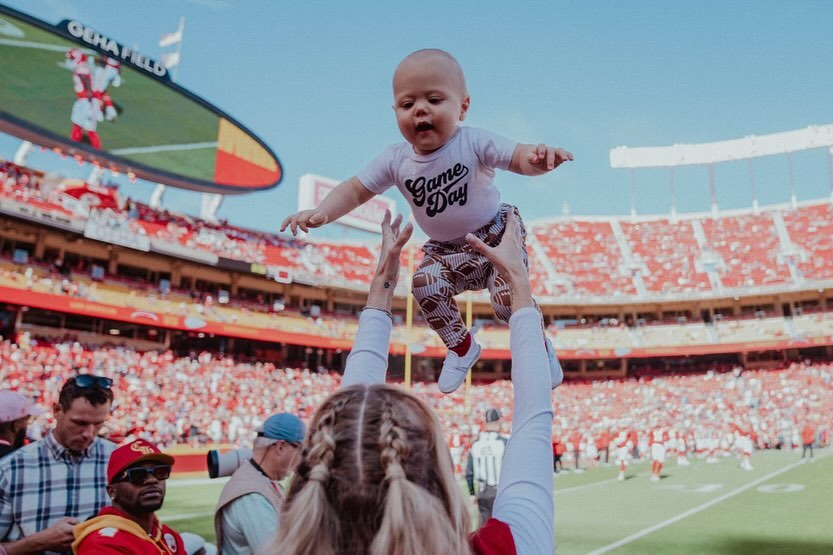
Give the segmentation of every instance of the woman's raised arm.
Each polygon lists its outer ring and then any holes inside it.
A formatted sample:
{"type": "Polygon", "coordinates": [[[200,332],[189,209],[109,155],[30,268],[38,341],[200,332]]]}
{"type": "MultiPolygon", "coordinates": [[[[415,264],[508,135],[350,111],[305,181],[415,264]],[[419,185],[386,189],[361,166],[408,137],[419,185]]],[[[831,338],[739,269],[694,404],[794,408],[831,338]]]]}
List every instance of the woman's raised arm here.
{"type": "Polygon", "coordinates": [[[391,307],[394,293],[399,277],[401,250],[413,234],[413,225],[409,223],[400,229],[403,215],[399,215],[391,222],[391,213],[387,210],[382,223],[382,241],[377,269],[371,282],[366,305],[362,312],[353,347],[348,357],[342,383],[342,387],[358,384],[377,384],[385,382],[392,325],[391,307]]]}

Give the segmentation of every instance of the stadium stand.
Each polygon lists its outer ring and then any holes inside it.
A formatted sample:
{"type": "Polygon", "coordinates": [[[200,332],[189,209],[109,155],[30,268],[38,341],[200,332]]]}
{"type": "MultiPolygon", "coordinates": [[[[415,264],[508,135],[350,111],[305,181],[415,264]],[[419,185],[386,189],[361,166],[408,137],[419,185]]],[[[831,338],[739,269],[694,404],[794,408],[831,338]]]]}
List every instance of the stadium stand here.
{"type": "MultiPolygon", "coordinates": [[[[108,421],[106,434],[117,440],[142,437],[169,447],[176,444],[202,445],[246,442],[263,416],[276,412],[290,412],[308,417],[321,401],[338,386],[341,377],[335,372],[316,372],[306,368],[285,368],[266,363],[245,363],[204,352],[181,358],[168,351],[141,352],[127,348],[89,348],[73,341],[50,343],[28,337],[0,343],[0,379],[12,388],[36,399],[43,407],[51,407],[65,378],[76,373],[88,372],[114,377],[117,402],[113,417],[108,421]]],[[[797,434],[808,415],[833,413],[833,365],[801,362],[776,370],[741,370],[737,367],[693,373],[615,380],[566,383],[554,393],[557,409],[553,432],[557,435],[578,429],[590,439],[602,431],[636,430],[641,438],[658,425],[669,429],[694,432],[690,445],[714,433],[721,437],[722,453],[728,456],[736,428],[754,430],[758,448],[798,448],[797,434]]],[[[463,395],[448,396],[440,394],[433,383],[416,382],[412,388],[440,414],[451,448],[467,447],[479,432],[480,414],[488,407],[500,407],[502,414],[511,414],[511,384],[503,379],[486,385],[473,385],[468,406],[463,395]]],[[[47,412],[37,420],[34,430],[50,427],[52,415],[47,412]]],[[[830,431],[823,426],[826,442],[830,431]]]]}
{"type": "MultiPolygon", "coordinates": [[[[340,381],[335,353],[350,348],[364,291],[375,269],[376,244],[294,238],[207,221],[126,199],[104,208],[79,195],[69,196],[62,178],[3,161],[0,165],[0,209],[11,215],[0,234],[0,289],[47,295],[46,299],[74,299],[106,315],[119,308],[138,311],[163,321],[173,318],[226,325],[231,337],[246,337],[245,330],[275,330],[297,346],[294,355],[270,350],[265,344],[246,350],[197,344],[197,332],[181,331],[184,342],[176,346],[162,328],[111,336],[105,324],[55,328],[43,309],[18,311],[14,341],[0,341],[1,381],[51,407],[60,384],[73,373],[88,372],[115,377],[118,403],[105,434],[116,440],[142,437],[165,446],[235,444],[247,441],[263,415],[286,410],[306,417],[340,381]],[[281,293],[257,286],[259,277],[243,279],[218,263],[223,259],[281,269],[289,278],[281,293]],[[60,217],[64,230],[75,230],[58,241],[43,241],[28,228],[15,229],[17,218],[35,222],[44,237],[53,233],[52,218],[31,217],[39,211],[60,217]],[[186,259],[211,271],[177,280],[172,269],[186,259]],[[74,254],[72,232],[94,237],[98,242],[74,254]],[[25,265],[12,260],[13,250],[23,247],[30,255],[25,265]],[[141,259],[128,256],[129,249],[145,251],[141,259]],[[162,291],[161,278],[174,282],[162,291]]],[[[833,280],[833,209],[828,199],[787,207],[668,217],[570,217],[527,223],[531,278],[544,310],[547,327],[571,379],[555,392],[554,437],[568,438],[575,429],[585,438],[579,448],[584,461],[595,459],[595,436],[627,430],[636,433],[642,454],[646,452],[648,432],[659,425],[684,437],[693,454],[705,457],[716,439],[719,455],[729,456],[739,430],[752,434],[758,448],[798,448],[802,421],[833,412],[832,365],[833,325],[827,280],[833,280]],[[774,292],[771,298],[759,298],[762,288],[774,292]]],[[[439,413],[459,472],[463,454],[480,430],[479,414],[490,406],[510,414],[511,386],[505,379],[509,345],[506,327],[492,322],[486,297],[475,297],[480,341],[486,349],[468,396],[442,396],[431,381],[437,369],[415,367],[413,389],[439,413]]],[[[392,339],[398,355],[406,344],[417,345],[425,357],[442,355],[439,337],[417,319],[409,336],[399,305],[392,339]]],[[[51,426],[49,411],[35,421],[34,432],[51,426]]],[[[827,445],[830,431],[822,421],[818,441],[827,445]]],[[[95,315],[62,316],[60,326],[95,315]]],[[[408,267],[408,251],[402,253],[403,272],[408,267]]],[[[414,267],[423,254],[414,250],[414,267]]]]}
{"type": "Polygon", "coordinates": [[[789,270],[781,258],[781,247],[771,212],[760,214],[744,214],[721,218],[705,218],[700,220],[706,240],[706,245],[720,257],[718,268],[723,285],[730,288],[760,286],[787,283],[791,278],[789,270]]]}
{"type": "Polygon", "coordinates": [[[625,237],[639,265],[644,265],[642,276],[647,291],[654,293],[686,293],[694,291],[708,291],[712,289],[708,276],[703,269],[701,249],[696,240],[692,220],[679,220],[673,223],[667,219],[643,220],[638,222],[622,221],[621,227],[625,237]]]}
{"type": "Polygon", "coordinates": [[[797,248],[798,269],[803,279],[812,280],[830,279],[833,275],[833,205],[827,202],[799,207],[796,211],[783,213],[783,219],[793,246],[797,248]]]}
{"type": "MultiPolygon", "coordinates": [[[[692,214],[670,217],[566,217],[527,224],[531,275],[550,333],[563,359],[581,361],[567,373],[580,376],[598,359],[609,369],[625,358],[696,355],[734,351],[743,364],[746,351],[769,349],[781,361],[787,349],[823,349],[812,356],[833,356],[826,318],[833,300],[827,291],[833,276],[830,236],[831,202],[826,199],[795,205],[711,214],[692,214]],[[770,298],[754,296],[765,290],[770,298]]],[[[4,161],[0,166],[0,210],[11,215],[0,234],[0,284],[14,289],[91,301],[95,310],[129,309],[167,318],[221,324],[232,337],[254,337],[262,330],[283,333],[281,341],[319,349],[324,339],[343,342],[324,349],[341,348],[352,340],[363,292],[373,272],[376,248],[372,241],[359,243],[294,238],[196,218],[122,198],[110,188],[114,201],[104,208],[82,195],[67,195],[68,180],[4,161]],[[284,271],[287,285],[281,287],[247,270],[251,265],[284,271]],[[56,221],[36,211],[47,210],[78,236],[49,231],[56,221]],[[11,260],[20,247],[30,254],[24,266],[11,260]],[[196,262],[187,275],[178,270],[184,260],[196,262]],[[36,222],[17,230],[17,218],[36,222]],[[68,259],[59,272],[54,266],[62,257],[68,259]],[[82,244],[81,233],[98,240],[82,244]]],[[[478,336],[487,348],[485,360],[509,358],[506,328],[495,324],[485,295],[475,295],[475,317],[483,328],[478,336]]],[[[419,344],[427,357],[441,356],[441,344],[417,316],[410,337],[402,324],[404,301],[397,308],[394,345],[419,344]]],[[[119,339],[153,345],[153,336],[137,334],[119,339]]],[[[24,315],[21,324],[31,327],[44,324],[24,315]]],[[[73,181],[75,191],[95,188],[73,181]]],[[[419,265],[422,251],[415,250],[414,265],[419,265]]],[[[499,377],[507,369],[500,367],[489,378],[499,377]]],[[[403,252],[403,272],[407,266],[408,252],[403,252]]],[[[400,298],[408,294],[402,279],[400,298]]],[[[620,364],[617,376],[628,371],[620,364]]]]}
{"type": "MultiPolygon", "coordinates": [[[[266,304],[235,299],[221,306],[212,295],[197,295],[181,290],[174,290],[164,295],[151,285],[124,278],[95,280],[82,272],[74,272],[71,277],[63,277],[50,266],[30,264],[25,270],[10,261],[0,258],[0,284],[24,290],[79,298],[107,305],[170,315],[315,336],[352,340],[358,321],[353,315],[327,313],[317,316],[305,315],[298,311],[286,310],[276,313],[266,304]]],[[[552,325],[548,328],[558,350],[579,351],[586,349],[600,350],[674,347],[683,345],[740,344],[751,342],[793,340],[830,336],[830,327],[824,313],[787,320],[778,316],[725,319],[712,323],[656,323],[649,325],[627,326],[622,323],[579,325],[562,328],[552,325]]],[[[487,349],[508,349],[508,335],[504,326],[487,324],[477,336],[487,349]]],[[[418,325],[411,334],[412,342],[439,348],[440,340],[423,325],[418,325]]],[[[406,331],[402,325],[396,327],[395,341],[405,342],[406,331]]]]}
{"type": "MultiPolygon", "coordinates": [[[[797,277],[809,280],[833,278],[830,201],[816,201],[788,210],[776,206],[757,213],[733,211],[715,217],[694,215],[675,218],[587,218],[571,217],[528,224],[531,262],[530,271],[537,294],[555,299],[576,297],[633,298],[653,294],[677,294],[784,284],[794,281],[789,265],[795,260],[797,277]]],[[[375,251],[368,245],[291,239],[284,236],[236,227],[223,222],[212,223],[126,199],[122,212],[131,230],[150,239],[176,244],[187,249],[245,262],[284,267],[313,280],[337,280],[348,288],[362,288],[370,278],[375,251]]],[[[82,221],[90,215],[61,191],[59,186],[42,186],[47,180],[43,173],[8,162],[0,163],[1,196],[82,221]]]]}
{"type": "Polygon", "coordinates": [[[629,273],[623,268],[621,251],[609,221],[592,221],[568,220],[563,222],[552,222],[530,227],[556,274],[552,278],[560,277],[558,290],[554,291],[554,295],[575,293],[580,295],[616,297],[622,295],[635,295],[636,291],[629,273]]]}

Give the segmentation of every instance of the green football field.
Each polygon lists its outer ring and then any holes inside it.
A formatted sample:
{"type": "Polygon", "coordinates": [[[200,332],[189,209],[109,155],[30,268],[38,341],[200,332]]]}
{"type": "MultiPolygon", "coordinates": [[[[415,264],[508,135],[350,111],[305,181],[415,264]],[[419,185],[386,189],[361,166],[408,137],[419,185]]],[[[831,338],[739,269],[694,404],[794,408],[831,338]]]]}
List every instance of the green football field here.
{"type": "MultiPolygon", "coordinates": [[[[123,66],[121,87],[111,87],[109,91],[120,114],[114,121],[102,121],[96,126],[104,149],[127,159],[192,178],[213,181],[219,121],[219,116],[190,99],[129,67],[123,66]]],[[[23,37],[0,37],[0,86],[1,110],[59,136],[68,137],[71,128],[70,115],[75,96],[73,91],[72,72],[64,66],[66,51],[79,45],[18,20],[3,16],[23,33],[23,37]]]]}
{"type": "MultiPolygon", "coordinates": [[[[673,462],[666,464],[660,482],[649,481],[649,463],[631,465],[625,482],[617,482],[615,467],[600,467],[582,472],[559,473],[555,478],[556,535],[557,551],[560,555],[609,553],[639,555],[655,554],[806,555],[833,553],[833,456],[833,450],[817,450],[814,464],[802,464],[799,452],[765,451],[755,453],[752,458],[753,471],[741,470],[735,458],[722,459],[717,465],[693,459],[691,466],[678,466],[673,462]]],[[[170,480],[165,505],[159,516],[175,529],[197,533],[214,541],[212,510],[222,488],[222,482],[192,480],[170,480]]]]}

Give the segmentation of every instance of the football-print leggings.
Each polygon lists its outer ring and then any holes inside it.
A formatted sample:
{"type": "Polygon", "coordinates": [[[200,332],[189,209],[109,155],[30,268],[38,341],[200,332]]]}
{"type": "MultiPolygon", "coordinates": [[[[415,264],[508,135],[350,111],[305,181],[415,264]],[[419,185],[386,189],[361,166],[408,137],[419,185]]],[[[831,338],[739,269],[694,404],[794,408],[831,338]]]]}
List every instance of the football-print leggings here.
{"type": "MultiPolygon", "coordinates": [[[[458,306],[453,297],[464,291],[477,291],[487,288],[491,295],[491,304],[498,319],[507,323],[511,315],[511,297],[508,285],[486,258],[472,249],[464,237],[445,241],[428,240],[422,248],[425,255],[412,280],[412,292],[429,326],[437,332],[447,347],[451,348],[461,343],[468,331],[458,306]]],[[[525,244],[526,230],[517,208],[504,202],[492,221],[472,233],[492,248],[501,242],[507,215],[515,215],[521,227],[524,265],[528,268],[528,257],[525,244]]],[[[535,307],[540,311],[536,302],[535,307]]]]}

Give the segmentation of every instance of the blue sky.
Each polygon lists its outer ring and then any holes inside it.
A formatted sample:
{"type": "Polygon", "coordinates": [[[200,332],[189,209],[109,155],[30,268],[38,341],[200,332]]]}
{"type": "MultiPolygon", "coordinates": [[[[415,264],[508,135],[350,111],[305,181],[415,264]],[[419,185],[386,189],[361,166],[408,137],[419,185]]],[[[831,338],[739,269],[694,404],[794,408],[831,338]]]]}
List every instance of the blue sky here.
{"type": "MultiPolygon", "coordinates": [[[[389,144],[401,140],[391,107],[391,74],[402,56],[423,47],[444,48],[458,58],[466,74],[472,102],[466,124],[487,128],[523,142],[545,142],[572,150],[576,161],[537,179],[499,172],[497,180],[504,201],[516,204],[527,221],[561,215],[565,202],[576,215],[630,214],[631,195],[629,171],[610,169],[609,150],[617,146],[655,146],[723,140],[833,123],[833,4],[830,0],[599,2],[378,1],[148,0],[143,2],[79,0],[13,0],[6,4],[51,23],[73,17],[158,59],[160,35],[174,31],[181,15],[185,17],[185,34],[178,83],[234,116],[276,151],[285,168],[284,182],[271,191],[227,198],[218,214],[238,225],[276,232],[282,218],[296,209],[298,177],[309,172],[342,180],[354,174],[389,144]]],[[[824,149],[793,154],[795,189],[799,200],[827,197],[832,189],[824,149]]],[[[752,195],[747,161],[716,166],[717,201],[721,209],[750,207],[752,195]]],[[[758,201],[764,205],[789,201],[788,161],[784,155],[754,161],[758,201]]],[[[705,167],[681,168],[674,172],[677,212],[709,210],[708,174],[705,167]]],[[[668,213],[671,201],[668,169],[636,172],[638,214],[668,213]]],[[[169,188],[164,201],[170,208],[194,214],[199,210],[199,194],[169,188]]],[[[29,160],[33,166],[85,175],[89,170],[39,152],[29,160]]],[[[147,201],[153,185],[123,181],[122,192],[147,201]]],[[[0,156],[12,157],[18,141],[1,136],[0,156]]],[[[406,207],[395,190],[387,194],[406,207]]]]}

